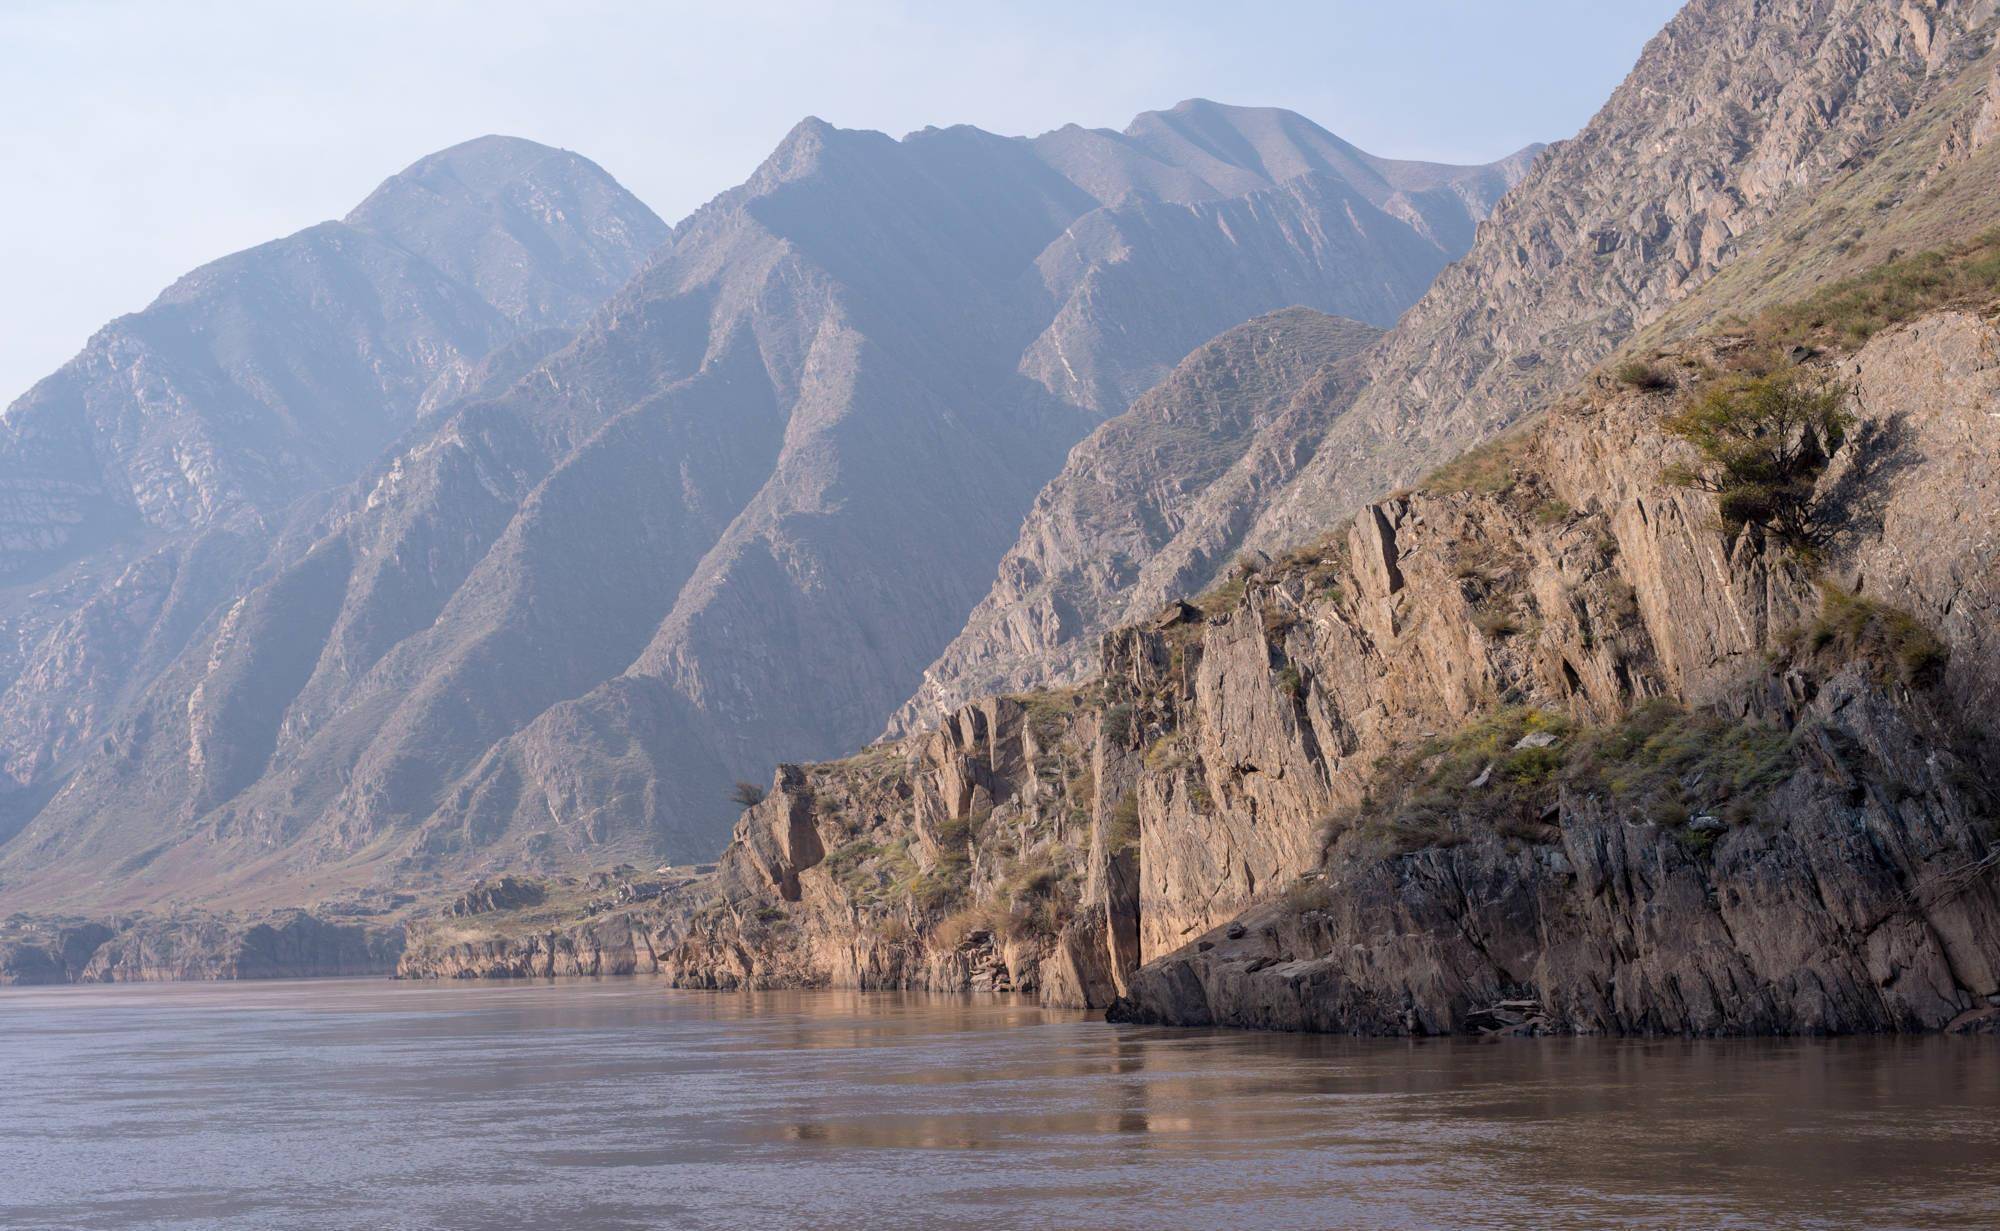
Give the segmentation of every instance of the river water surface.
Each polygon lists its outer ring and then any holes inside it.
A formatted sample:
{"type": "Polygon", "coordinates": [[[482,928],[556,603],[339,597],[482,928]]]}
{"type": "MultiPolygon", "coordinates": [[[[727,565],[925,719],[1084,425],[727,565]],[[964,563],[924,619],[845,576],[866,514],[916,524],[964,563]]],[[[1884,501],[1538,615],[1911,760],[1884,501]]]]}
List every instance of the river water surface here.
{"type": "Polygon", "coordinates": [[[1005,1001],[832,993],[714,995],[621,981],[436,985],[359,981],[0,990],[0,1228],[553,1228],[1352,1228],[1683,1227],[1916,1228],[2000,1226],[2000,1041],[1952,1039],[1809,1042],[1380,1042],[1121,1027],[1005,1001]]]}

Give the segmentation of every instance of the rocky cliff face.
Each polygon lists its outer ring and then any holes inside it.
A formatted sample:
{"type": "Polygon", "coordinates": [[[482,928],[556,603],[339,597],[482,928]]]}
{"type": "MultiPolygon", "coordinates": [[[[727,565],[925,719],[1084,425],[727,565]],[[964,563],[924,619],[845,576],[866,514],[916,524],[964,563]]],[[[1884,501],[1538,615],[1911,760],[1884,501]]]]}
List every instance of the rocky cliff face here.
{"type": "Polygon", "coordinates": [[[1249,541],[1263,547],[1296,541],[1326,518],[1414,476],[1529,412],[1612,353],[1625,340],[1764,239],[1766,222],[1899,143],[1905,122],[1977,69],[1994,50],[1993,0],[1790,0],[1777,4],[1732,0],[1693,0],[1650,42],[1636,68],[1582,133],[1552,150],[1494,216],[1476,248],[1415,307],[1370,366],[1367,390],[1320,445],[1311,464],[1263,514],[1249,541]]]}
{"type": "MultiPolygon", "coordinates": [[[[964,710],[943,731],[880,747],[856,761],[789,771],[741,822],[721,868],[642,921],[656,968],[700,987],[762,982],[1029,987],[1060,1003],[1106,1004],[1133,1020],[1383,1033],[1518,1030],[1711,1033],[1938,1029],[1980,1021],[2000,998],[2000,905],[1990,703],[2000,564],[1989,417],[2000,391],[2000,327],[1988,313],[1946,311],[1882,333],[1851,359],[1821,361],[1851,388],[1859,425],[1818,483],[1840,532],[1814,567],[1755,532],[1723,530],[1710,496],[1662,481],[1685,447],[1659,429],[1684,392],[1597,382],[1555,407],[1529,430],[1361,513],[1346,530],[1107,640],[1104,676],[1086,688],[964,710]],[[1056,891],[1041,925],[1011,863],[1042,851],[1056,891]]],[[[1747,344],[1724,337],[1660,361],[1661,383],[1693,388],[1739,360],[1747,344]]]]}
{"type": "Polygon", "coordinates": [[[1112,993],[1110,955],[1099,915],[1076,910],[1091,872],[1092,752],[1097,714],[1078,697],[1043,695],[1031,701],[990,700],[962,710],[936,731],[877,747],[846,761],[780,768],[768,796],[744,813],[719,864],[697,875],[669,876],[643,904],[624,907],[613,895],[564,912],[537,906],[418,922],[398,972],[407,977],[483,977],[546,974],[657,973],[699,987],[843,986],[940,990],[1011,990],[1070,1004],[1104,1003],[1112,993]]]}
{"type": "MultiPolygon", "coordinates": [[[[1142,847],[1141,932],[1146,968],[1123,1011],[1142,1018],[1230,1021],[1284,1025],[1275,986],[1301,975],[1296,1026],[1364,1031],[1462,1029],[1500,1000],[1530,1001],[1558,1029],[1738,1031],[1939,1027],[1993,995],[1989,933],[1993,797],[1981,786],[1992,738],[1963,705],[1988,690],[1989,637],[1967,613],[1993,601],[1995,500],[1975,425],[1994,393],[1995,327],[1972,315],[1944,315],[1875,341],[1848,367],[1864,429],[1824,484],[1861,509],[1830,571],[1943,634],[1953,662],[1932,693],[1887,675],[1879,660],[1804,662],[1786,633],[1811,624],[1819,601],[1793,563],[1717,528],[1705,497],[1659,485],[1673,448],[1648,423],[1672,394],[1593,395],[1554,415],[1506,453],[1439,478],[1474,490],[1418,492],[1363,511],[1337,568],[1248,586],[1238,611],[1181,651],[1180,689],[1150,684],[1200,717],[1173,722],[1186,770],[1139,792],[1158,844],[1142,847]],[[1486,832],[1462,823],[1500,776],[1538,772],[1512,739],[1453,783],[1441,831],[1382,807],[1383,765],[1511,705],[1559,712],[1580,725],[1623,722],[1643,697],[1714,709],[1785,734],[1763,796],[1683,797],[1652,813],[1612,789],[1556,788],[1534,797],[1539,808],[1486,832]],[[1329,927],[1312,946],[1288,932],[1266,953],[1273,919],[1309,916],[1329,927]],[[1949,519],[1954,533],[1919,533],[1918,508],[1949,519]],[[1260,666],[1286,689],[1241,686],[1260,666]],[[1229,918],[1277,885],[1286,898],[1229,918]],[[1418,848],[1383,858],[1381,840],[1418,848]]],[[[1160,680],[1173,648],[1131,637],[1109,660],[1139,682],[1160,680]]],[[[1743,738],[1710,731],[1694,742],[1709,750],[1743,738]]]]}
{"type": "MultiPolygon", "coordinates": [[[[1060,680],[1090,664],[1099,636],[1170,597],[1210,585],[1242,548],[1278,552],[1528,414],[1726,269],[1744,267],[1730,294],[1709,299],[1706,312],[1740,311],[1882,259],[1892,250],[1928,247],[1954,224],[1946,211],[1923,223],[1905,207],[1927,175],[1972,158],[1989,104],[1977,88],[1991,77],[1994,7],[1988,0],[1918,3],[1884,0],[1694,0],[1647,47],[1628,78],[1580,134],[1551,148],[1494,211],[1471,248],[1356,367],[1300,383],[1294,408],[1263,427],[1210,498],[1192,502],[1167,535],[1133,559],[1113,513],[1100,526],[1085,518],[1062,533],[1078,563],[1063,597],[1079,619],[1051,620],[1046,591],[1021,577],[1047,527],[1032,520],[974,619],[926,674],[903,725],[921,723],[995,685],[1028,687],[1038,659],[1060,680]],[[1905,235],[1886,234],[1887,210],[1911,223],[1905,235]]],[[[1957,222],[1993,215],[1968,174],[1957,222]]],[[[1089,477],[1064,475],[1051,487],[1051,499],[1089,477]]],[[[1691,310],[1674,323],[1683,333],[1703,316],[1691,310]]]]}
{"type": "MultiPolygon", "coordinates": [[[[728,782],[777,756],[826,755],[875,733],[969,611],[1032,498],[1074,442],[1205,338],[1256,313],[1298,302],[1385,321],[1416,297],[1519,167],[1447,168],[1372,159],[1292,115],[1190,104],[1116,135],[1072,130],[1030,143],[959,128],[891,138],[803,123],[749,182],[705,207],[573,341],[552,352],[530,334],[495,361],[508,382],[467,374],[455,387],[490,390],[440,407],[352,489],[294,512],[285,540],[144,680],[92,709],[87,740],[47,705],[20,717],[36,748],[21,758],[23,829],[0,855],[0,889],[13,901],[147,903],[183,890],[266,906],[388,880],[423,890],[467,871],[712,854],[726,820],[728,782]],[[1199,276],[1204,294],[1164,293],[1199,276]]],[[[493,202],[480,252],[512,253],[521,220],[572,212],[538,180],[493,202]]],[[[388,226],[470,173],[426,162],[356,213],[369,226],[388,226]]],[[[533,325],[565,302],[553,277],[532,296],[507,281],[503,259],[479,283],[533,325]]]]}

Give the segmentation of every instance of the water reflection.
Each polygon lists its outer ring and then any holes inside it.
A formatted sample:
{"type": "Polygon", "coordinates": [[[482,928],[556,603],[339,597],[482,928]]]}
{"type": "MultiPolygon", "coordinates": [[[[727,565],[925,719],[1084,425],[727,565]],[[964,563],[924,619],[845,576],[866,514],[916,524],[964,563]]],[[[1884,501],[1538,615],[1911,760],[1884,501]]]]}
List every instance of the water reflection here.
{"type": "Polygon", "coordinates": [[[1120,1028],[1011,1001],[842,994],[707,995],[630,981],[415,986],[362,982],[0,992],[0,1226],[84,1228],[495,1227],[1183,1227],[1989,1227],[2000,1223],[2000,1045],[1980,1040],[1789,1042],[1388,1042],[1120,1028]]]}

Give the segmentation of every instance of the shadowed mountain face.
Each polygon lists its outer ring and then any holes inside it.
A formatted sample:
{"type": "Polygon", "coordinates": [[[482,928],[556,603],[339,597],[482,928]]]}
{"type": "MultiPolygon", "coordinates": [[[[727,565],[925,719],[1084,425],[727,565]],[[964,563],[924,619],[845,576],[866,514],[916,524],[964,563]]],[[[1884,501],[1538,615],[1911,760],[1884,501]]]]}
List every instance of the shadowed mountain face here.
{"type": "MultiPolygon", "coordinates": [[[[1992,46],[1993,0],[1908,4],[1879,0],[1693,0],[1648,46],[1632,73],[1579,135],[1548,150],[1497,208],[1472,247],[1366,356],[1296,387],[1293,407],[1243,444],[1227,475],[1179,511],[1166,538],[1134,554],[1121,510],[1153,480],[1141,468],[1119,495],[1078,510],[1060,495],[1104,481],[1102,474],[1065,473],[1037,506],[968,627],[929,669],[896,728],[915,731],[985,692],[1081,678],[1094,663],[1099,639],[1115,623],[1146,618],[1171,596],[1204,590],[1243,548],[1277,552],[1312,539],[1359,507],[1517,421],[1730,265],[1771,239],[1764,222],[1855,167],[1897,125],[1966,77],[1992,46]],[[1065,562],[1059,581],[1038,558],[1053,552],[1065,562]]],[[[1167,180],[1144,156],[1158,148],[1233,153],[1234,165],[1354,167],[1353,183],[1384,165],[1334,143],[1284,139],[1289,128],[1273,119],[1237,143],[1211,131],[1199,109],[1157,117],[1115,148],[1061,133],[1104,186],[1160,182],[1195,197],[1230,173],[1190,154],[1202,171],[1193,181],[1167,180]]],[[[1384,208],[1438,200],[1448,189],[1409,172],[1381,172],[1395,187],[1384,208]]],[[[1070,468],[1101,468],[1101,458],[1080,449],[1070,468]]],[[[1966,148],[1976,124],[1954,138],[1966,148]]]]}
{"type": "Polygon", "coordinates": [[[528,329],[562,321],[603,241],[536,232],[533,220],[577,217],[576,188],[508,189],[520,176],[440,154],[390,183],[343,225],[394,230],[399,251],[506,321],[483,345],[516,339],[428,404],[437,407],[351,490],[295,506],[249,586],[188,615],[180,650],[147,658],[151,674],[98,708],[88,742],[70,736],[50,691],[29,680],[10,703],[42,751],[16,761],[18,835],[0,851],[0,899],[27,902],[151,902],[183,893],[287,902],[503,865],[713,854],[727,828],[731,777],[763,777],[773,759],[827,754],[872,736],[966,619],[1033,500],[1074,444],[1206,339],[1256,314],[1295,303],[1384,326],[1418,297],[1525,163],[1459,169],[1373,159],[1291,114],[1193,103],[1139,120],[1124,134],[1069,129],[1027,142],[956,127],[893,139],[807,121],[744,183],[678,226],[667,246],[564,346],[528,329]]]}

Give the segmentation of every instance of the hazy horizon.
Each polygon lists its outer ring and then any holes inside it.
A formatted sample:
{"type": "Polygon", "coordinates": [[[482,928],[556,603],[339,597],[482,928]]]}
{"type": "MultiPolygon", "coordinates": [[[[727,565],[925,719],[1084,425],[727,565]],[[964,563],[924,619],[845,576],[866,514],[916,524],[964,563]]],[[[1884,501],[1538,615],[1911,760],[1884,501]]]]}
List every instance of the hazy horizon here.
{"type": "Polygon", "coordinates": [[[810,113],[839,126],[902,133],[961,122],[1026,136],[1072,123],[1120,129],[1135,115],[1192,97],[1294,110],[1380,156],[1476,164],[1573,133],[1596,109],[1680,0],[1646,0],[1613,13],[1573,0],[1505,13],[1461,0],[1423,0],[1391,14],[1366,4],[1274,4],[1217,35],[1212,16],[1189,4],[1109,4],[1084,14],[1037,2],[979,18],[890,2],[855,11],[812,3],[750,5],[725,13],[584,3],[558,15],[521,4],[349,5],[314,18],[233,2],[154,9],[124,0],[76,6],[31,0],[0,12],[0,97],[36,121],[0,136],[11,183],[38,185],[0,201],[0,241],[17,289],[0,318],[11,344],[0,354],[0,407],[70,358],[109,319],[140,309],[177,276],[212,259],[344,214],[383,179],[433,150],[496,131],[574,150],[598,162],[670,223],[745,178],[791,126],[810,113]],[[738,91],[743,65],[753,65],[757,91],[738,91]]]}

